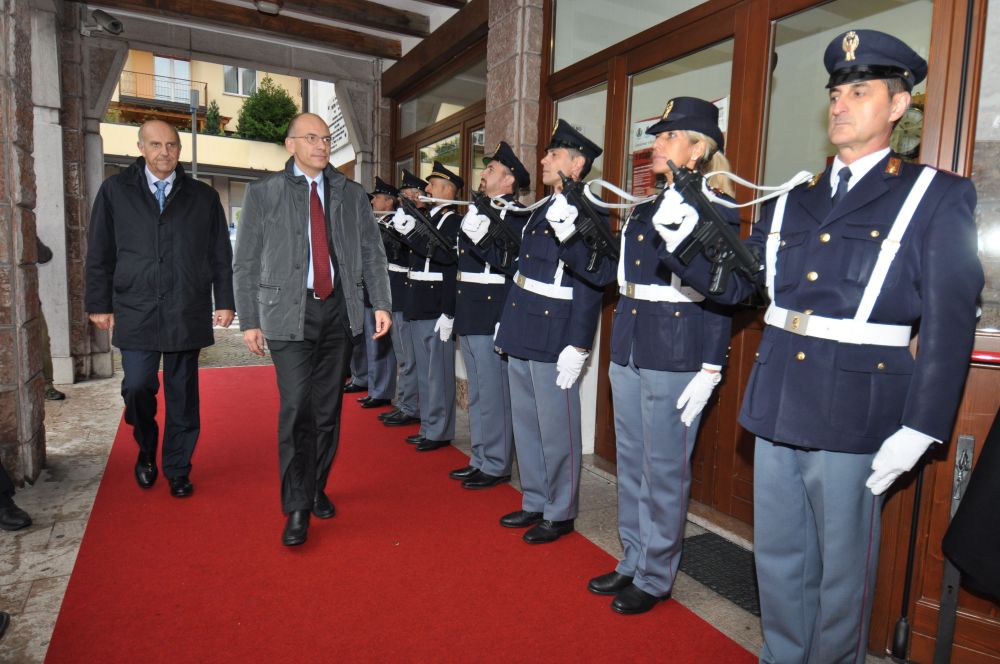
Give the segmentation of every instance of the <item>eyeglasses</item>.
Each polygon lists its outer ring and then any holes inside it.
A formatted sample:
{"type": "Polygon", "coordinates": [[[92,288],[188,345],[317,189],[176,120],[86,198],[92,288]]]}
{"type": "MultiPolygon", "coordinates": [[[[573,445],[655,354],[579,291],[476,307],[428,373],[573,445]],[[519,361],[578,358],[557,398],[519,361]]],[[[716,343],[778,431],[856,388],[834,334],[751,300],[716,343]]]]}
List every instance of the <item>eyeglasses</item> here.
{"type": "Polygon", "coordinates": [[[312,134],[301,136],[289,136],[288,138],[298,139],[299,138],[306,140],[308,144],[315,145],[319,142],[322,142],[325,146],[329,147],[331,143],[332,137],[331,135],[320,136],[312,134]]]}

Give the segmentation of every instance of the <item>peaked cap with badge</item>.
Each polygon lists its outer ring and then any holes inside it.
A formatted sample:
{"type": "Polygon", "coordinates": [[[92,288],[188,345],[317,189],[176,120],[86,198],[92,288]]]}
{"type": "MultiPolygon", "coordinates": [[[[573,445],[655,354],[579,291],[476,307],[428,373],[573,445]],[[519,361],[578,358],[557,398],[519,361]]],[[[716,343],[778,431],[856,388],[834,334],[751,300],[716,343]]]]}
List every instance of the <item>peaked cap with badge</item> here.
{"type": "Polygon", "coordinates": [[[464,182],[462,178],[447,168],[440,161],[434,161],[432,171],[428,176],[428,181],[432,178],[437,178],[444,179],[451,182],[455,185],[457,190],[461,190],[464,186],[464,182]]]}
{"type": "Polygon", "coordinates": [[[483,162],[484,167],[492,161],[497,161],[510,169],[516,181],[518,189],[527,189],[530,185],[530,176],[527,170],[519,159],[517,158],[509,144],[501,140],[497,145],[492,156],[484,157],[483,162]]]}
{"type": "Polygon", "coordinates": [[[824,53],[824,64],[830,76],[827,88],[854,82],[879,79],[900,78],[910,91],[926,77],[928,68],[926,61],[904,42],[894,36],[875,30],[860,29],[845,32],[833,39],[824,53]]]}
{"type": "Polygon", "coordinates": [[[580,175],[581,180],[589,172],[593,163],[603,152],[601,148],[577,130],[564,120],[559,119],[554,127],[547,149],[561,148],[569,148],[579,151],[586,159],[586,164],[580,175]]]}
{"type": "Polygon", "coordinates": [[[695,97],[677,97],[668,101],[660,120],[646,130],[646,134],[655,136],[660,133],[673,130],[684,130],[695,131],[709,137],[715,141],[719,151],[724,151],[724,136],[718,125],[719,109],[712,103],[695,97]]]}
{"type": "Polygon", "coordinates": [[[406,169],[403,169],[403,178],[398,190],[399,191],[406,189],[416,188],[422,191],[426,188],[427,182],[418,177],[406,169]]]}

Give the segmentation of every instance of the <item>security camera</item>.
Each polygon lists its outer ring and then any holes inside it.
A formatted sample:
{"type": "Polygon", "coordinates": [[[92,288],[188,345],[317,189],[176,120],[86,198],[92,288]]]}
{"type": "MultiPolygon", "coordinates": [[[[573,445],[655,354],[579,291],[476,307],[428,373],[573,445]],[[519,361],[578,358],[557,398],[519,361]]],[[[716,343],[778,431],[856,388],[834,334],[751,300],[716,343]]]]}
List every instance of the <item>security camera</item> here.
{"type": "Polygon", "coordinates": [[[91,12],[91,20],[102,30],[113,35],[118,35],[122,33],[124,29],[122,22],[110,14],[100,9],[96,9],[91,12]]]}

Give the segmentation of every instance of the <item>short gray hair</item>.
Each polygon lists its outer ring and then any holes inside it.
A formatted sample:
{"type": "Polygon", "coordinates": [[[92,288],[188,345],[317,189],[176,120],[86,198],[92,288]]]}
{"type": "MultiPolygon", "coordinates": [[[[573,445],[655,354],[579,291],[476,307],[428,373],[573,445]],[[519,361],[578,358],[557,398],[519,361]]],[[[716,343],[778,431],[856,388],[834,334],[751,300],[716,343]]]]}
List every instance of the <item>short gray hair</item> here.
{"type": "MultiPolygon", "coordinates": [[[[147,120],[140,125],[138,129],[138,144],[140,147],[144,146],[143,129],[152,120],[147,120]]],[[[156,121],[162,122],[172,129],[179,147],[181,142],[178,130],[174,125],[165,122],[161,120],[153,120],[156,121]]]]}

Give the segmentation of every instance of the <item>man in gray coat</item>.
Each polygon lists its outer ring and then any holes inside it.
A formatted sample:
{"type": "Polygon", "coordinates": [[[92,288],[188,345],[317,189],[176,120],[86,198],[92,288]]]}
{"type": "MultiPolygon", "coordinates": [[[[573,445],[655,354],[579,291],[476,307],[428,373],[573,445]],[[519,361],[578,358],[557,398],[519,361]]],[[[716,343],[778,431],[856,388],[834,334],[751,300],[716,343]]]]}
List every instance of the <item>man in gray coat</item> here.
{"type": "Polygon", "coordinates": [[[280,400],[278,436],[282,510],[288,515],[281,542],[288,547],[306,542],[310,513],[324,519],[333,517],[336,509],[325,493],[327,478],[338,446],[343,387],[353,346],[360,343],[364,320],[362,281],[367,285],[375,317],[375,339],[387,334],[391,325],[391,301],[384,250],[365,190],[329,165],[330,130],[321,117],[305,112],[290,121],[284,146],[292,155],[283,171],[271,174],[248,187],[238,234],[234,272],[237,311],[247,350],[262,357],[267,340],[275,367],[280,400]]]}

